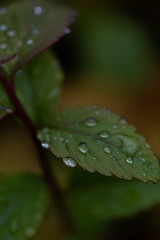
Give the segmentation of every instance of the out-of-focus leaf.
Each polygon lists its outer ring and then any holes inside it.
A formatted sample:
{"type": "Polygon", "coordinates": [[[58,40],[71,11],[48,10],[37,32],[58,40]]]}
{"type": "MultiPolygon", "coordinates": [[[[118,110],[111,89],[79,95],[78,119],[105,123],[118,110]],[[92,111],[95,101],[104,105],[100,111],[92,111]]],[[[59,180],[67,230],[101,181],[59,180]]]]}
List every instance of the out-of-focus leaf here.
{"type": "Polygon", "coordinates": [[[13,74],[17,70],[23,66],[29,61],[36,55],[44,50],[54,43],[62,36],[69,32],[68,27],[71,23],[74,15],[73,11],[65,7],[54,6],[46,1],[37,0],[33,1],[29,0],[20,1],[13,3],[7,7],[0,7],[0,50],[1,60],[5,59],[14,54],[16,54],[16,58],[15,58],[7,64],[4,65],[4,69],[6,70],[8,74],[13,74]]]}
{"type": "Polygon", "coordinates": [[[0,107],[0,119],[1,119],[8,115],[13,113],[12,109],[7,107],[6,108],[1,106],[0,107]]]}
{"type": "Polygon", "coordinates": [[[38,138],[42,141],[42,146],[49,149],[55,156],[62,158],[66,165],[73,167],[77,164],[90,172],[94,172],[96,171],[107,176],[111,176],[113,174],[118,177],[129,180],[135,178],[145,181],[150,181],[157,182],[160,178],[160,169],[158,160],[143,137],[136,133],[136,128],[126,123],[126,120],[122,118],[118,115],[104,108],[95,106],[90,106],[88,107],[74,107],[63,111],[56,116],[53,122],[52,128],[46,128],[39,131],[38,138]]]}
{"type": "Polygon", "coordinates": [[[146,210],[150,208],[156,204],[160,202],[160,183],[156,184],[150,183],[143,183],[136,180],[130,182],[113,178],[107,179],[103,176],[95,174],[91,175],[84,172],[80,174],[76,171],[73,178],[71,183],[70,192],[68,196],[68,204],[71,212],[78,226],[83,227],[83,225],[87,225],[95,219],[100,221],[104,220],[108,221],[120,218],[129,217],[146,210]]]}
{"type": "Polygon", "coordinates": [[[32,174],[21,174],[19,175],[5,177],[1,178],[0,183],[0,239],[11,240],[24,240],[29,239],[34,236],[41,222],[46,209],[48,204],[48,195],[47,188],[43,181],[38,177],[32,174]]]}
{"type": "Polygon", "coordinates": [[[82,62],[86,70],[101,76],[106,76],[108,81],[112,83],[119,84],[118,86],[123,88],[124,86],[128,88],[139,86],[143,86],[147,79],[148,75],[153,73],[153,68],[155,71],[156,61],[152,47],[149,40],[150,36],[146,31],[143,25],[126,16],[122,15],[122,13],[117,14],[117,12],[112,9],[104,12],[101,8],[101,11],[85,9],[81,9],[75,31],[75,36],[78,44],[79,53],[82,59],[82,62]]]}
{"type": "MultiPolygon", "coordinates": [[[[18,71],[15,77],[15,88],[18,96],[21,102],[31,118],[35,122],[37,126],[48,126],[50,122],[52,122],[54,114],[53,114],[56,109],[59,100],[60,92],[61,82],[63,78],[63,74],[57,61],[51,53],[48,51],[37,56],[26,66],[22,70],[18,71]]],[[[13,107],[9,100],[2,86],[0,88],[0,103],[4,106],[8,106],[13,107]]]]}

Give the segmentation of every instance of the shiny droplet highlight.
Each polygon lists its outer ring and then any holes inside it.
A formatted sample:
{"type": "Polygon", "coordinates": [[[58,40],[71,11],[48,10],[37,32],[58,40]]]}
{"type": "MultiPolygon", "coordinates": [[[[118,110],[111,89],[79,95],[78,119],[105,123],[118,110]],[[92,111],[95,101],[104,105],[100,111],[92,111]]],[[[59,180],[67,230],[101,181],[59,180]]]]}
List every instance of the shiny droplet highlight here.
{"type": "Polygon", "coordinates": [[[97,124],[97,122],[95,118],[89,118],[85,120],[85,125],[89,127],[95,127],[97,124]]]}
{"type": "Polygon", "coordinates": [[[85,153],[85,155],[88,151],[88,145],[85,143],[83,142],[79,144],[79,148],[80,152],[85,153]]]}
{"type": "Polygon", "coordinates": [[[77,164],[75,160],[73,158],[69,157],[65,157],[64,159],[63,157],[63,162],[64,162],[66,166],[71,167],[73,168],[77,166],[77,164]]]}

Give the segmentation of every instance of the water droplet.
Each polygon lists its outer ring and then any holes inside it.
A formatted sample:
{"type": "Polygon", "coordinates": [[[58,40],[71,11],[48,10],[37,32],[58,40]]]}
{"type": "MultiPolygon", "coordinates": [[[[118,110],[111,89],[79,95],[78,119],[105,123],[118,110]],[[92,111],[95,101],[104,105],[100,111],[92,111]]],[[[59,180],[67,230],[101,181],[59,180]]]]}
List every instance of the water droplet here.
{"type": "Polygon", "coordinates": [[[13,114],[13,109],[9,107],[6,107],[5,109],[7,113],[11,114],[12,112],[13,114]]]}
{"type": "Polygon", "coordinates": [[[140,159],[143,163],[146,162],[146,159],[142,157],[140,159]]]}
{"type": "Polygon", "coordinates": [[[96,160],[96,157],[93,157],[94,160],[96,160]]]}
{"type": "Polygon", "coordinates": [[[107,109],[106,112],[107,114],[111,114],[112,112],[112,110],[111,109],[107,109]]]}
{"type": "Polygon", "coordinates": [[[67,139],[67,140],[64,141],[67,143],[71,142],[67,139]]]}
{"type": "Polygon", "coordinates": [[[99,132],[99,136],[102,138],[107,138],[111,135],[106,131],[102,131],[100,134],[99,132]]]}
{"type": "Polygon", "coordinates": [[[57,137],[54,137],[54,140],[57,140],[57,137]]]}
{"type": "Polygon", "coordinates": [[[41,145],[43,148],[48,149],[50,147],[49,142],[43,142],[41,145]]]}
{"type": "Polygon", "coordinates": [[[110,147],[105,147],[104,150],[104,152],[110,154],[111,152],[111,151],[110,147]]]}
{"type": "Polygon", "coordinates": [[[2,50],[6,50],[8,46],[6,43],[2,43],[1,45],[0,43],[0,49],[2,50]]]}
{"type": "Polygon", "coordinates": [[[128,164],[132,164],[133,162],[133,161],[132,157],[128,157],[126,160],[126,161],[128,164]]]}
{"type": "Polygon", "coordinates": [[[63,157],[63,162],[64,162],[66,166],[71,167],[76,167],[77,165],[76,161],[72,158],[70,157],[65,157],[64,159],[63,157]]]}
{"type": "Polygon", "coordinates": [[[0,7],[0,14],[2,15],[6,13],[7,9],[6,7],[0,7]]]}
{"type": "Polygon", "coordinates": [[[22,70],[21,69],[16,72],[16,76],[18,77],[22,74],[22,70]]]}
{"type": "Polygon", "coordinates": [[[32,30],[32,32],[34,35],[38,35],[39,34],[39,30],[35,28],[32,30]]]}
{"type": "Polygon", "coordinates": [[[141,175],[146,176],[146,174],[144,173],[141,175]]]}
{"type": "Polygon", "coordinates": [[[18,225],[17,221],[16,221],[12,222],[12,223],[10,227],[10,232],[13,233],[14,233],[18,231],[18,225]]]}
{"type": "Polygon", "coordinates": [[[85,153],[89,152],[88,151],[88,145],[85,143],[83,142],[79,144],[79,148],[80,152],[85,153]]]}
{"type": "Polygon", "coordinates": [[[89,127],[93,127],[97,125],[97,121],[93,118],[88,118],[87,120],[86,118],[85,125],[89,127]]]}
{"type": "Polygon", "coordinates": [[[35,231],[33,228],[29,227],[25,230],[25,235],[27,238],[31,238],[33,235],[34,237],[35,231]]]}
{"type": "Polygon", "coordinates": [[[31,45],[35,42],[31,39],[29,39],[28,41],[27,39],[27,44],[30,45],[31,45]]]}
{"type": "Polygon", "coordinates": [[[117,125],[115,125],[111,126],[115,129],[117,128],[117,125]]]}
{"type": "Polygon", "coordinates": [[[7,25],[3,24],[1,24],[0,27],[0,31],[4,31],[3,32],[7,30],[8,29],[7,25]]]}
{"type": "Polygon", "coordinates": [[[151,149],[150,145],[147,143],[144,145],[149,149],[151,149]]]}
{"type": "Polygon", "coordinates": [[[65,28],[64,33],[66,34],[70,34],[71,33],[71,29],[69,28],[65,28]]]}
{"type": "Polygon", "coordinates": [[[128,123],[127,122],[125,118],[120,118],[119,122],[124,124],[128,123]]]}
{"type": "Polygon", "coordinates": [[[16,31],[12,29],[13,30],[9,30],[7,34],[9,37],[14,37],[16,35],[16,31]]]}
{"type": "Polygon", "coordinates": [[[44,12],[44,8],[41,6],[36,6],[34,9],[34,14],[38,16],[39,15],[40,15],[44,12]]]}

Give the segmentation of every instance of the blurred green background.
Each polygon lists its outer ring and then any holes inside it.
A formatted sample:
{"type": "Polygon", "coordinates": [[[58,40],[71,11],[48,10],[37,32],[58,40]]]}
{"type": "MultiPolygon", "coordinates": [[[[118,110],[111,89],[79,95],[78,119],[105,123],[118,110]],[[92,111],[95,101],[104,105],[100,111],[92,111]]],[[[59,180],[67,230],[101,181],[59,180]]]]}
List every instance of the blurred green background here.
{"type": "MultiPolygon", "coordinates": [[[[129,122],[137,127],[139,133],[145,136],[155,152],[160,155],[160,66],[159,62],[160,58],[160,37],[159,33],[160,25],[160,3],[157,1],[97,0],[94,1],[88,0],[75,1],[71,0],[60,1],[66,4],[77,10],[77,16],[76,21],[71,28],[71,33],[64,38],[54,46],[52,48],[59,60],[65,73],[65,79],[63,87],[61,102],[59,109],[62,109],[68,106],[96,104],[110,108],[126,118],[129,122]]],[[[16,121],[8,118],[0,122],[0,156],[1,154],[0,170],[1,174],[10,174],[22,170],[30,170],[38,173],[42,171],[39,168],[36,150],[34,145],[27,131],[16,121]]],[[[110,222],[96,223],[89,225],[85,218],[84,224],[88,232],[94,232],[95,226],[99,229],[104,228],[100,235],[95,235],[90,239],[127,240],[151,239],[160,240],[160,235],[159,231],[160,223],[160,204],[153,208],[137,215],[126,219],[120,219],[110,222]]],[[[54,212],[48,212],[45,218],[43,226],[35,238],[37,240],[47,239],[45,240],[61,239],[64,234],[61,229],[54,212]]],[[[54,170],[62,188],[66,194],[73,176],[78,173],[83,177],[83,170],[71,170],[64,166],[62,161],[55,159],[54,170]]]]}

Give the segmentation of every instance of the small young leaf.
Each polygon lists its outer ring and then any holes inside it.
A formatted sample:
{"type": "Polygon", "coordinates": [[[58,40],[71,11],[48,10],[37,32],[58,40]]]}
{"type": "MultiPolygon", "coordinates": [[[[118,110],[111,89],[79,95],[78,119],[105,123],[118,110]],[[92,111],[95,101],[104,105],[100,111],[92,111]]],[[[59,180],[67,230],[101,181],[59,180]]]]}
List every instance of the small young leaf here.
{"type": "Polygon", "coordinates": [[[20,240],[24,240],[29,239],[34,236],[42,220],[43,216],[48,204],[48,197],[47,188],[43,181],[38,177],[32,174],[21,174],[18,175],[6,177],[1,178],[0,183],[0,239],[20,240]]]}
{"type": "Polygon", "coordinates": [[[68,203],[72,213],[75,219],[79,220],[79,216],[81,216],[81,221],[86,218],[104,220],[111,220],[124,217],[129,217],[147,209],[160,202],[160,183],[156,184],[150,183],[145,184],[136,180],[129,182],[124,180],[120,180],[113,178],[109,179],[105,179],[105,177],[96,174],[91,176],[85,172],[79,176],[79,180],[77,176],[72,179],[72,182],[70,192],[68,196],[68,203]]]}
{"type": "Polygon", "coordinates": [[[74,13],[73,11],[65,7],[53,6],[45,1],[37,0],[32,1],[31,0],[21,1],[13,3],[7,7],[5,13],[0,15],[0,49],[1,61],[5,59],[14,54],[16,54],[16,58],[3,66],[9,75],[12,71],[12,75],[17,70],[23,66],[29,61],[36,55],[44,50],[54,43],[62,36],[68,32],[67,28],[71,23],[73,19],[74,13]]]}
{"type": "Polygon", "coordinates": [[[7,107],[6,108],[1,106],[0,107],[0,119],[1,119],[8,115],[13,113],[13,110],[11,108],[7,107]]]}
{"type": "Polygon", "coordinates": [[[150,181],[157,182],[160,178],[160,169],[158,160],[143,137],[136,133],[135,127],[127,124],[125,120],[118,115],[104,108],[94,106],[80,107],[70,108],[62,112],[55,117],[52,128],[46,128],[40,131],[39,132],[38,137],[42,142],[42,146],[50,149],[52,153],[58,157],[63,158],[67,166],[75,167],[76,163],[85,169],[91,172],[95,172],[96,171],[107,176],[111,176],[113,174],[120,178],[131,180],[133,177],[143,181],[150,181]]]}
{"type": "MultiPolygon", "coordinates": [[[[21,102],[31,118],[35,122],[37,126],[48,126],[51,121],[52,123],[53,117],[53,112],[56,110],[59,98],[60,92],[61,83],[63,78],[63,74],[57,61],[52,54],[48,51],[45,52],[37,56],[26,66],[21,70],[18,71],[15,76],[15,86],[17,94],[21,102]]],[[[8,106],[13,107],[9,100],[2,86],[0,86],[0,103],[4,106],[8,106]]]]}

